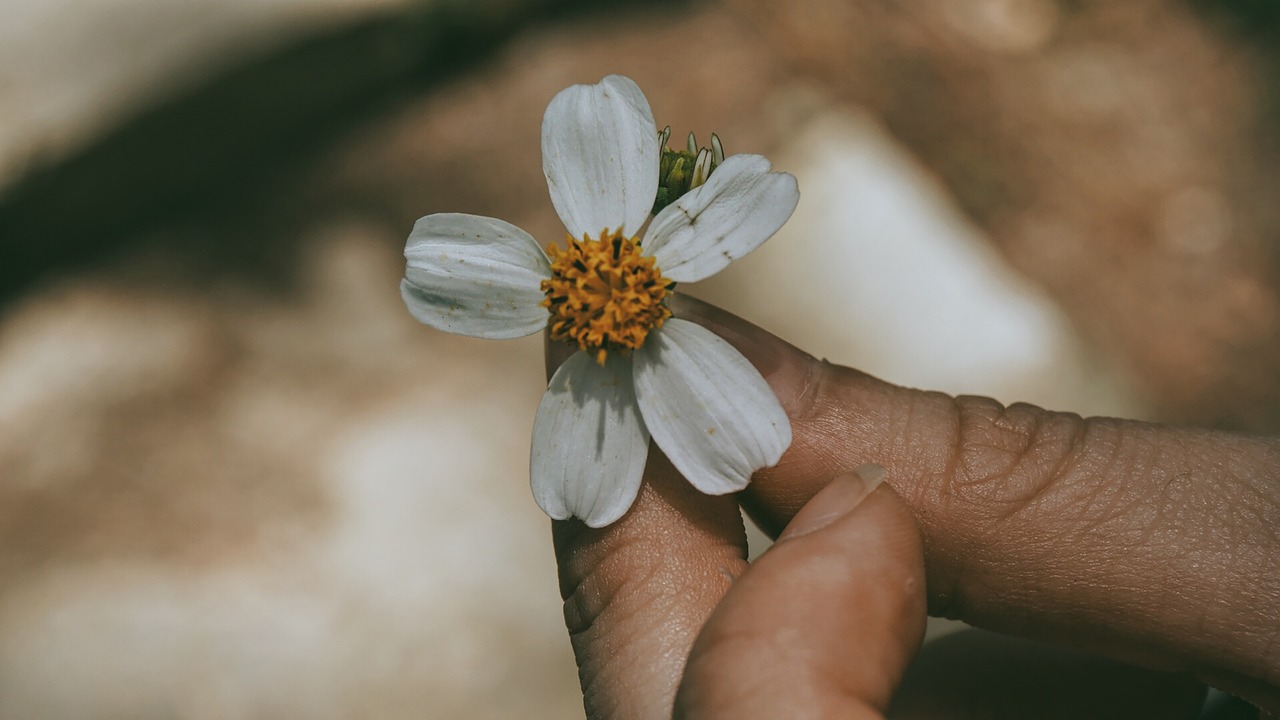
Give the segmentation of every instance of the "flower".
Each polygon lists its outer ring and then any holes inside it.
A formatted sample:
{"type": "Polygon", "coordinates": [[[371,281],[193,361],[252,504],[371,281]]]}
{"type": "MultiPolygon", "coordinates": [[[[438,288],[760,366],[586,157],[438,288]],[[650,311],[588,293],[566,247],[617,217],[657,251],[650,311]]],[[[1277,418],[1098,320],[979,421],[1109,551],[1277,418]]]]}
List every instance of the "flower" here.
{"type": "Polygon", "coordinates": [[[799,197],[796,181],[756,154],[726,157],[704,181],[656,213],[642,239],[637,236],[655,203],[663,145],[646,98],[631,79],[614,74],[593,85],[574,85],[557,94],[546,110],[542,127],[543,167],[553,206],[568,231],[564,249],[552,245],[549,254],[525,231],[498,219],[453,213],[433,214],[417,221],[406,245],[407,268],[400,292],[412,316],[431,327],[458,334],[495,339],[521,337],[548,327],[553,340],[569,341],[580,349],[555,372],[535,414],[530,465],[531,485],[536,502],[553,519],[577,516],[592,528],[608,525],[623,515],[636,499],[651,437],[690,483],[704,493],[718,495],[742,490],[756,470],[775,464],[792,441],[789,420],[764,379],[729,343],[697,324],[673,317],[664,300],[676,283],[704,280],[763,243],[791,216],[799,197]]]}

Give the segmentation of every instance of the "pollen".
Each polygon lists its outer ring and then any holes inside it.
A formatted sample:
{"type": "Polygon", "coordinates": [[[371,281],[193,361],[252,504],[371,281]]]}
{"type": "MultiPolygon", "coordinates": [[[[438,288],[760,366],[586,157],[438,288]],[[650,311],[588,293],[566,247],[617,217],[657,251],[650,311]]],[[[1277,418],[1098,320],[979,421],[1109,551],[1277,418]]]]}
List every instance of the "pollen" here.
{"type": "Polygon", "coordinates": [[[603,365],[608,352],[628,352],[640,348],[651,331],[661,326],[672,313],[665,305],[666,294],[676,285],[663,277],[653,258],[641,255],[638,238],[626,238],[621,233],[605,230],[597,240],[584,235],[581,241],[567,235],[564,250],[553,244],[548,248],[552,275],[540,285],[546,297],[541,303],[552,314],[549,323],[551,339],[569,342],[594,355],[597,362],[603,365]]]}

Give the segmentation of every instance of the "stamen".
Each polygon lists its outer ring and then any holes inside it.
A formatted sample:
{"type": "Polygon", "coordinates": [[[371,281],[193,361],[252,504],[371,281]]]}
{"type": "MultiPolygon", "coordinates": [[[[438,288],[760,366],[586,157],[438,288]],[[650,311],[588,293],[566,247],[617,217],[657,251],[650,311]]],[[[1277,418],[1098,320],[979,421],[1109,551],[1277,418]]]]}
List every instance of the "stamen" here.
{"type": "Polygon", "coordinates": [[[699,149],[694,132],[689,132],[686,143],[686,150],[681,151],[671,150],[666,144],[670,136],[670,126],[666,126],[659,134],[661,153],[659,160],[659,181],[652,210],[655,215],[688,192],[704,184],[715,170],[724,160],[724,148],[717,134],[712,133],[711,139],[712,147],[699,149]]]}
{"type": "Polygon", "coordinates": [[[665,304],[665,296],[676,284],[663,277],[652,258],[641,255],[638,238],[625,238],[621,233],[605,230],[596,241],[586,236],[581,241],[567,235],[564,250],[553,244],[548,249],[553,277],[542,282],[541,287],[546,296],[542,304],[552,315],[549,325],[552,339],[567,341],[594,355],[598,363],[603,366],[608,352],[629,352],[642,346],[649,332],[658,327],[672,314],[665,304]]]}

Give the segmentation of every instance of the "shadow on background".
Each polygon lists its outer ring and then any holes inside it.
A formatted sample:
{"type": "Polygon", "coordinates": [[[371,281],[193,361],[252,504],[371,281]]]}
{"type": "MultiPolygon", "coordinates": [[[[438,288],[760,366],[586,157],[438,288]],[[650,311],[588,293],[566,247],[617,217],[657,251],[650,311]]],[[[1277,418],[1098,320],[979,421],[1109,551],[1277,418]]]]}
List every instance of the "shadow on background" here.
{"type": "MultiPolygon", "coordinates": [[[[1273,128],[1280,129],[1280,4],[1274,0],[1191,0],[1191,4],[1208,22],[1226,24],[1230,31],[1248,43],[1250,52],[1259,52],[1267,61],[1268,81],[1265,86],[1271,89],[1270,97],[1266,98],[1269,105],[1269,114],[1267,119],[1273,128]]],[[[1272,140],[1271,152],[1280,152],[1280,132],[1273,132],[1264,136],[1272,140]]]]}
{"type": "MultiPolygon", "coordinates": [[[[492,0],[466,3],[438,0],[306,37],[238,65],[136,116],[79,153],[32,171],[0,199],[0,310],[43,279],[157,248],[176,256],[192,282],[214,282],[224,274],[263,279],[269,288],[289,287],[304,223],[316,204],[300,201],[301,189],[328,151],[361,128],[456,80],[494,57],[517,33],[564,16],[691,4],[685,0],[492,0]]],[[[1260,432],[1280,427],[1280,388],[1273,372],[1280,345],[1248,324],[1266,298],[1234,307],[1201,309],[1195,292],[1219,292],[1222,278],[1213,276],[1188,290],[1173,279],[1144,271],[1159,238],[1132,218],[1147,218],[1153,199],[1123,177],[1113,193],[1080,194],[1089,211],[1047,219],[1079,229],[1082,270],[1075,274],[1050,258],[1028,275],[1054,293],[1096,343],[1118,347],[1167,399],[1171,419],[1260,432]],[[1205,379],[1190,390],[1183,378],[1194,361],[1205,379]],[[1247,329],[1222,340],[1224,321],[1247,329]],[[1176,321],[1171,341],[1154,330],[1176,321]],[[1129,309],[1117,322],[1111,308],[1129,309]]],[[[835,51],[788,59],[795,74],[834,88],[834,95],[866,106],[936,174],[1003,252],[1017,254],[1021,232],[992,230],[991,217],[1024,210],[1038,191],[1053,200],[1047,179],[1079,165],[1074,148],[1045,161],[1047,149],[1025,140],[1027,120],[1062,134],[1042,141],[1067,147],[1084,137],[1072,123],[1055,121],[1015,92],[1002,100],[992,94],[991,72],[1014,63],[953,56],[949,49],[899,41],[889,28],[863,21],[850,26],[838,49],[861,44],[874,49],[876,62],[861,66],[835,51]]],[[[1264,289],[1276,287],[1280,269],[1272,240],[1280,216],[1272,211],[1273,157],[1280,156],[1280,84],[1270,82],[1269,112],[1240,133],[1250,144],[1224,191],[1239,196],[1239,247],[1261,259],[1237,273],[1264,289]]],[[[1233,51],[1264,59],[1263,72],[1280,79],[1280,6],[1270,0],[1186,0],[1207,22],[1229,26],[1233,51]]],[[[896,22],[916,33],[911,14],[884,3],[866,1],[867,17],[896,22]]],[[[1105,136],[1084,157],[1109,163],[1105,136]]],[[[1086,16],[1089,3],[1059,0],[1060,5],[1086,16]]],[[[1183,258],[1166,257],[1170,266],[1192,274],[1183,258]]],[[[797,38],[780,37],[778,47],[795,51],[797,38]]],[[[1019,81],[1015,73],[1004,74],[1011,87],[1019,81]]],[[[1201,137],[1183,126],[1187,139],[1201,137]]],[[[1206,156],[1187,151],[1199,163],[1206,156]]]]}
{"type": "Polygon", "coordinates": [[[250,60],[144,112],[78,154],[51,165],[32,170],[0,200],[0,231],[6,259],[0,266],[0,308],[41,279],[55,273],[95,266],[129,250],[147,245],[181,242],[180,253],[207,271],[266,272],[277,277],[294,249],[282,208],[321,152],[352,130],[483,63],[510,38],[530,26],[575,13],[608,11],[640,3],[635,0],[533,0],[526,2],[448,4],[414,7],[294,41],[266,57],[250,60]],[[159,238],[158,231],[178,225],[198,230],[159,238]]]}

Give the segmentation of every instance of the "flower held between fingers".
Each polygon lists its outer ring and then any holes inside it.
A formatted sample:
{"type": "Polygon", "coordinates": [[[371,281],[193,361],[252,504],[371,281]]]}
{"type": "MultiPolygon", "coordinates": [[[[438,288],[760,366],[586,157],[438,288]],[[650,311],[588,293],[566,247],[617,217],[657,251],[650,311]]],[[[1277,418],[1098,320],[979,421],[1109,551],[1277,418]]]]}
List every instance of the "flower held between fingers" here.
{"type": "Polygon", "coordinates": [[[453,333],[495,339],[522,337],[550,326],[551,335],[580,349],[555,372],[535,415],[530,468],[532,491],[539,506],[554,519],[576,516],[592,527],[605,526],[622,516],[636,499],[651,436],[679,471],[701,492],[718,495],[743,489],[757,469],[774,465],[791,442],[790,424],[775,396],[754,367],[725,341],[697,324],[671,317],[664,300],[675,283],[705,279],[762,244],[789,218],[799,200],[795,179],[756,154],[726,157],[704,181],[659,211],[641,239],[637,234],[655,205],[662,145],[646,98],[632,80],[615,74],[594,85],[576,85],[559,92],[547,108],[542,127],[543,167],[552,202],[567,231],[564,249],[552,246],[550,259],[531,235],[502,220],[455,213],[433,214],[417,221],[406,247],[407,269],[400,291],[411,314],[424,324],[453,333]]]}

